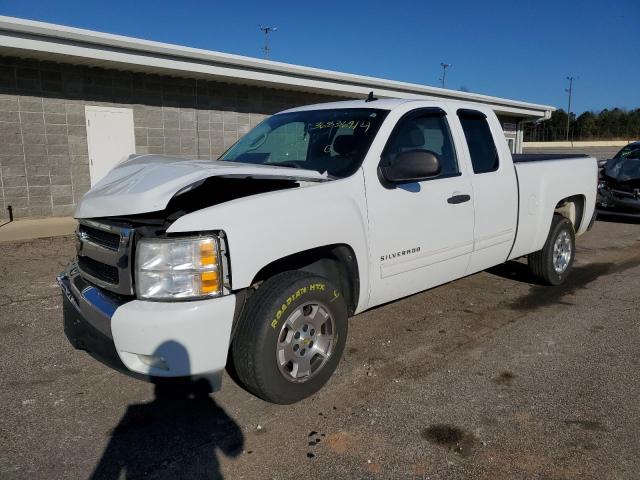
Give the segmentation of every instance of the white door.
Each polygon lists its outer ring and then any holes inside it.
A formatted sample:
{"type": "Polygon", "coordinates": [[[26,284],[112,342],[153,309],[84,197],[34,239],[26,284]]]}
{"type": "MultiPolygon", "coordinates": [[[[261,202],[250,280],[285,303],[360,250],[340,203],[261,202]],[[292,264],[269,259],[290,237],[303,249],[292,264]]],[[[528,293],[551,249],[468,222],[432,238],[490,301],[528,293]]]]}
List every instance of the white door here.
{"type": "Polygon", "coordinates": [[[464,276],[473,247],[474,214],[471,181],[465,166],[459,164],[446,117],[443,112],[432,109],[420,109],[406,115],[399,123],[389,139],[382,156],[383,162],[393,162],[398,153],[416,150],[430,150],[440,159],[441,174],[428,180],[385,187],[377,178],[367,181],[367,195],[374,273],[377,277],[371,286],[371,304],[376,305],[438,285],[464,276]]]}
{"type": "Polygon", "coordinates": [[[516,175],[506,142],[494,142],[493,138],[499,138],[502,134],[499,122],[493,115],[489,117],[484,113],[476,110],[458,110],[458,116],[464,136],[473,173],[471,177],[473,188],[475,220],[473,253],[466,273],[470,274],[497,265],[506,261],[512,246],[516,233],[518,205],[518,195],[516,175]]]}
{"type": "Polygon", "coordinates": [[[96,106],[86,106],[85,110],[91,184],[93,186],[107,174],[111,169],[128,156],[135,153],[135,143],[133,113],[132,109],[96,106]]]}

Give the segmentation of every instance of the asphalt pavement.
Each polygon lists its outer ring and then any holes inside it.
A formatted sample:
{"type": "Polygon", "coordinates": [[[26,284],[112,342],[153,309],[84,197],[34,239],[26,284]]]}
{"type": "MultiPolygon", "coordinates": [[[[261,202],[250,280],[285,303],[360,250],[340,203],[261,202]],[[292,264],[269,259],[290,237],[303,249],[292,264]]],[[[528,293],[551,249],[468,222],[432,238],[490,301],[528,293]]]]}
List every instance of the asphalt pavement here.
{"type": "Polygon", "coordinates": [[[528,276],[522,262],[509,263],[352,317],[345,356],[332,380],[313,397],[292,406],[274,406],[249,395],[226,377],[222,391],[210,396],[197,391],[181,394],[135,380],[108,369],[68,344],[62,330],[61,296],[54,278],[75,252],[72,236],[0,244],[0,479],[148,478],[153,479],[203,478],[284,479],[316,478],[487,479],[640,479],[640,222],[597,221],[592,231],[578,239],[577,263],[568,283],[560,287],[541,287],[528,276]]]}

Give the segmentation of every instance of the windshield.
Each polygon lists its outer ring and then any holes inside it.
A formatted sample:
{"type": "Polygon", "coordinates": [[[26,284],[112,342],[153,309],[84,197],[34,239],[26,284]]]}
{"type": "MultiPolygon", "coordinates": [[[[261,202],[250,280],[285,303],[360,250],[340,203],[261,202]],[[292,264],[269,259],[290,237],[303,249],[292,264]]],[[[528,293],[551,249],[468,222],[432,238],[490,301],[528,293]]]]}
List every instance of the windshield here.
{"type": "Polygon", "coordinates": [[[614,158],[636,158],[636,159],[640,158],[640,144],[630,144],[621,149],[615,156],[614,158]]]}
{"type": "Polygon", "coordinates": [[[388,112],[384,110],[358,108],[360,109],[340,109],[312,110],[279,114],[270,117],[257,126],[219,158],[224,161],[308,169],[328,174],[335,178],[343,178],[352,174],[359,168],[378,129],[388,112]]]}
{"type": "Polygon", "coordinates": [[[621,181],[635,180],[640,179],[640,158],[615,158],[607,163],[605,169],[605,174],[609,177],[621,181]]]}

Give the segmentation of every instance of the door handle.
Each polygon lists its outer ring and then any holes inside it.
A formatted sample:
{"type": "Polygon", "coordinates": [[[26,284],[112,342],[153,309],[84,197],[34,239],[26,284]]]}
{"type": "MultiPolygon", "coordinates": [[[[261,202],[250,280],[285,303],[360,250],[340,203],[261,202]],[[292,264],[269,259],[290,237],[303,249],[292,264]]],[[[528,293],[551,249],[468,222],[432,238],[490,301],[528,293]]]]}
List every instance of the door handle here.
{"type": "Polygon", "coordinates": [[[466,194],[455,194],[450,197],[446,201],[450,204],[458,204],[467,202],[471,199],[470,195],[466,194]]]}

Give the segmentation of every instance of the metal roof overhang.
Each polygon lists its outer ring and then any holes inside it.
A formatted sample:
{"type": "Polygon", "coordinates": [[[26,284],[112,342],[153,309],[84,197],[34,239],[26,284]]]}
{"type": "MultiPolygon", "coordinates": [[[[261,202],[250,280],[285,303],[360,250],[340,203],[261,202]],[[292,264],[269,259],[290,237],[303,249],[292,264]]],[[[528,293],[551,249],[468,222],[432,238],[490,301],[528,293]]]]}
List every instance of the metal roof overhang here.
{"type": "Polygon", "coordinates": [[[554,107],[432,87],[422,85],[338,72],[162,43],[27,20],[0,16],[0,55],[14,56],[89,66],[220,81],[355,98],[363,98],[373,89],[377,97],[400,98],[441,98],[471,101],[489,105],[497,113],[535,119],[548,118],[554,107]]]}

